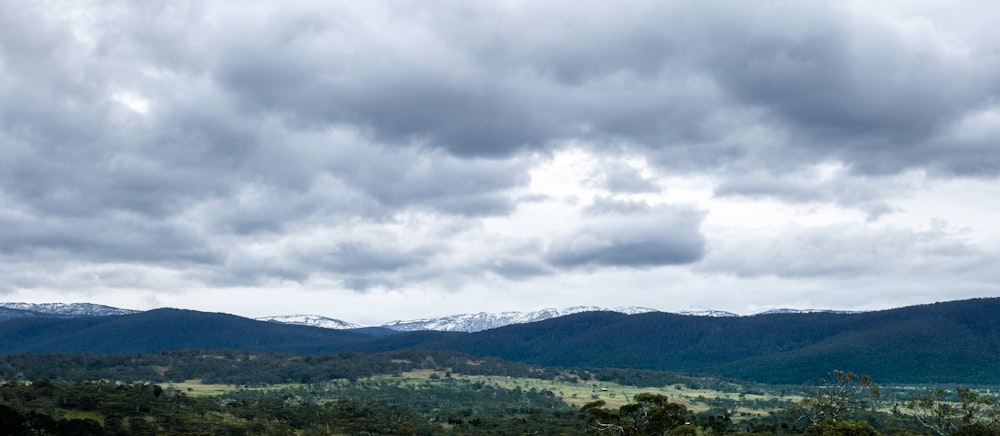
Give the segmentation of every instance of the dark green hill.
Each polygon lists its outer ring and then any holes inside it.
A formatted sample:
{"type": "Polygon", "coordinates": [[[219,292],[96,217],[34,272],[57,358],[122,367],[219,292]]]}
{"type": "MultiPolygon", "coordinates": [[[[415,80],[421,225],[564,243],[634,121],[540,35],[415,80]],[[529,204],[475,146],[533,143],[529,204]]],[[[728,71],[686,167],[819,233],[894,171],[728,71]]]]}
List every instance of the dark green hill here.
{"type": "Polygon", "coordinates": [[[47,315],[41,313],[27,310],[9,308],[5,307],[0,307],[0,321],[12,320],[15,319],[24,318],[43,317],[47,315]]]}
{"type": "Polygon", "coordinates": [[[882,382],[1000,384],[1000,297],[950,302],[855,314],[817,313],[718,318],[658,313],[627,315],[611,312],[587,312],[528,324],[514,325],[475,333],[413,332],[386,335],[383,331],[347,331],[256,321],[231,315],[167,309],[128,315],[82,318],[23,318],[0,322],[0,353],[33,352],[152,352],[175,349],[282,351],[315,354],[350,352],[377,352],[409,349],[455,351],[476,355],[550,366],[630,368],[703,373],[771,383],[804,383],[836,369],[867,373],[882,382]]]}
{"type": "Polygon", "coordinates": [[[174,349],[212,349],[289,351],[321,344],[331,345],[370,340],[372,336],[361,333],[258,321],[227,314],[171,309],[159,309],[135,314],[100,317],[72,318],[24,318],[0,322],[0,353],[25,352],[79,352],[110,353],[153,352],[174,349]]]}
{"type": "Polygon", "coordinates": [[[773,383],[802,383],[835,369],[867,373],[882,381],[927,382],[1000,383],[1000,299],[979,299],[852,314],[819,313],[762,315],[747,317],[714,318],[655,313],[628,316],[610,313],[587,313],[475,333],[452,340],[450,350],[546,365],[589,367],[617,367],[699,372],[773,383]]]}

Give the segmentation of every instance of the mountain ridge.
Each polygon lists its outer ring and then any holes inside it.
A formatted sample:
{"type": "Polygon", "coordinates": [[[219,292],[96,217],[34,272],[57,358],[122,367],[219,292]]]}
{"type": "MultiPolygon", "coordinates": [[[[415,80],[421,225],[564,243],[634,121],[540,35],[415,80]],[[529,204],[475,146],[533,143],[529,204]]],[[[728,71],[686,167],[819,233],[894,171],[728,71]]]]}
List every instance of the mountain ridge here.
{"type": "Polygon", "coordinates": [[[1000,374],[995,369],[1000,355],[1000,297],[939,303],[860,313],[789,313],[736,317],[710,317],[651,311],[632,315],[606,311],[586,311],[530,323],[510,325],[472,333],[428,331],[386,333],[385,329],[336,330],[255,320],[234,315],[175,309],[161,309],[117,316],[93,317],[29,317],[0,321],[0,353],[142,353],[184,349],[269,351],[308,354],[366,353],[398,350],[455,351],[473,355],[556,367],[650,369],[707,374],[770,383],[803,383],[837,368],[867,374],[885,383],[956,383],[1000,385],[1000,374]]]}
{"type": "MultiPolygon", "coordinates": [[[[601,311],[615,312],[630,315],[655,312],[672,313],[689,316],[720,317],[732,317],[795,313],[855,313],[857,312],[822,309],[774,309],[750,315],[742,315],[731,312],[715,310],[693,310],[674,312],[666,312],[646,307],[636,306],[621,306],[610,308],[595,306],[574,306],[563,308],[546,308],[534,311],[481,312],[449,315],[440,317],[397,320],[371,326],[315,314],[275,315],[253,318],[260,321],[268,321],[294,325],[301,325],[342,330],[352,330],[366,328],[387,329],[399,332],[420,331],[476,332],[511,325],[535,322],[582,312],[601,311]]],[[[50,316],[65,317],[103,316],[133,314],[141,311],[90,303],[38,303],[0,302],[0,320],[28,317],[50,316]]]]}
{"type": "Polygon", "coordinates": [[[12,302],[0,302],[0,308],[16,310],[47,316],[64,316],[69,317],[123,315],[141,312],[136,310],[126,309],[91,303],[34,303],[12,302]]]}
{"type": "Polygon", "coordinates": [[[346,330],[370,327],[320,315],[300,314],[295,315],[280,315],[254,318],[259,321],[266,321],[287,324],[311,326],[330,329],[341,330],[346,330]]]}
{"type": "Polygon", "coordinates": [[[608,311],[626,314],[634,314],[656,312],[657,310],[643,307],[629,306],[622,306],[609,309],[593,306],[575,306],[562,309],[548,308],[529,312],[509,311],[497,313],[482,312],[470,314],[460,314],[434,318],[392,321],[379,326],[399,331],[418,331],[422,330],[460,332],[475,332],[517,324],[530,323],[577,313],[593,311],[608,311]]]}

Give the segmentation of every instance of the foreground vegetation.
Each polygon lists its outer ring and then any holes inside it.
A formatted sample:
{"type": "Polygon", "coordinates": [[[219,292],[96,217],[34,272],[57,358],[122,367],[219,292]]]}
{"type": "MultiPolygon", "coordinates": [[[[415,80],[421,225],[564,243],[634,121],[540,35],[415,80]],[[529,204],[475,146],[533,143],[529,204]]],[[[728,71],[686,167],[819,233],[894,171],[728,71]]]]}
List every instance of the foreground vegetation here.
{"type": "Polygon", "coordinates": [[[839,435],[891,434],[1000,435],[1000,404],[984,390],[878,386],[865,376],[839,371],[809,387],[752,384],[663,372],[613,369],[589,370],[536,367],[452,353],[405,352],[324,356],[214,352],[174,352],[149,355],[0,355],[0,434],[67,435],[275,434],[279,435],[436,434],[607,434],[612,435],[745,433],[839,435]]]}

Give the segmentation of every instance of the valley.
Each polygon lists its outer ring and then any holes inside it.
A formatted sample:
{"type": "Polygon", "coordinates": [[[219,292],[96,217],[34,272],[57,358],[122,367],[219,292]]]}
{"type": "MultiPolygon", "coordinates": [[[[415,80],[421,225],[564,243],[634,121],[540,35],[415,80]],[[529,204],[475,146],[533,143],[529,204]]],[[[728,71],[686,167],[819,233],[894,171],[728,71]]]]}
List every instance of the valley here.
{"type": "MultiPolygon", "coordinates": [[[[1000,385],[996,364],[1000,359],[1000,299],[977,299],[862,313],[772,313],[748,317],[683,315],[658,312],[587,311],[479,331],[389,331],[377,328],[336,329],[248,319],[234,315],[171,309],[89,316],[53,305],[63,313],[37,312],[0,321],[0,416],[0,426],[12,425],[25,431],[0,428],[8,434],[91,434],[278,434],[293,435],[358,434],[603,434],[600,428],[638,426],[640,416],[671,416],[661,423],[679,434],[800,434],[807,431],[848,431],[844,434],[955,434],[962,429],[1000,429],[1000,403],[994,395],[1000,385]]],[[[9,314],[29,308],[4,308],[9,314]]]]}
{"type": "MultiPolygon", "coordinates": [[[[836,401],[827,398],[832,389],[845,394],[841,417],[865,421],[880,431],[922,435],[921,411],[913,407],[939,387],[924,385],[881,385],[879,396],[869,396],[860,378],[833,384],[771,385],[676,373],[544,367],[451,353],[415,351],[311,357],[276,353],[189,352],[100,356],[81,354],[0,356],[0,371],[6,380],[0,387],[0,414],[6,413],[9,421],[0,421],[0,428],[21,416],[25,425],[47,425],[54,429],[91,425],[89,434],[291,434],[301,435],[370,434],[524,434],[590,434],[594,428],[584,412],[599,407],[613,416],[647,398],[661,398],[678,408],[697,434],[800,433],[813,424],[810,417],[836,401]]],[[[977,419],[989,420],[996,400],[981,385],[977,419]]],[[[963,399],[953,399],[954,385],[947,396],[933,401],[955,407],[957,424],[963,399]]]]}

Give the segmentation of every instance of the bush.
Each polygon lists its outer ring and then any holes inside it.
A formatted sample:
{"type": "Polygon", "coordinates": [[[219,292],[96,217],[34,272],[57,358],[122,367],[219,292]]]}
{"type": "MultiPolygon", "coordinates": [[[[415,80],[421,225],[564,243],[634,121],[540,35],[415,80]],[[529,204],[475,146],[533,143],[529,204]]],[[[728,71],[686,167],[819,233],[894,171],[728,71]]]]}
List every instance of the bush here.
{"type": "Polygon", "coordinates": [[[803,434],[813,436],[878,436],[879,434],[873,427],[866,423],[857,421],[845,420],[835,420],[827,418],[807,428],[803,434]]]}

